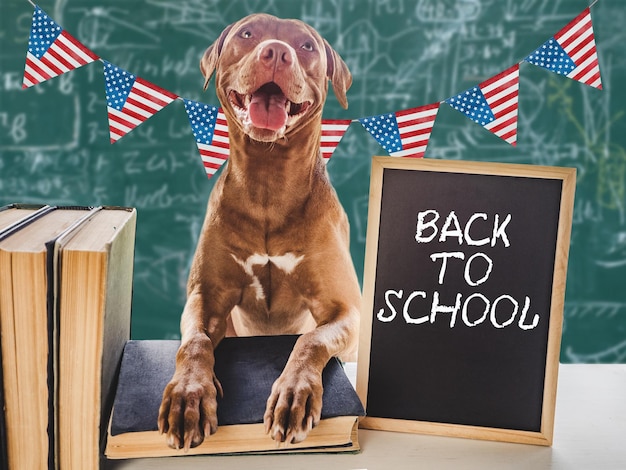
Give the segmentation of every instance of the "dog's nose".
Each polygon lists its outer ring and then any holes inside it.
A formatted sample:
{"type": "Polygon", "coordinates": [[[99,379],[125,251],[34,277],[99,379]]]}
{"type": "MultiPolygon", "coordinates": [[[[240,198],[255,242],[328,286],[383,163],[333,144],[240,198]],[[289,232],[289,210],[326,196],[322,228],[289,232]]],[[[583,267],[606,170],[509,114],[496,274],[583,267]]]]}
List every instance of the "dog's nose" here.
{"type": "Polygon", "coordinates": [[[275,41],[271,41],[261,45],[258,56],[261,63],[267,67],[273,69],[290,68],[294,61],[293,52],[291,48],[286,43],[275,41]]]}

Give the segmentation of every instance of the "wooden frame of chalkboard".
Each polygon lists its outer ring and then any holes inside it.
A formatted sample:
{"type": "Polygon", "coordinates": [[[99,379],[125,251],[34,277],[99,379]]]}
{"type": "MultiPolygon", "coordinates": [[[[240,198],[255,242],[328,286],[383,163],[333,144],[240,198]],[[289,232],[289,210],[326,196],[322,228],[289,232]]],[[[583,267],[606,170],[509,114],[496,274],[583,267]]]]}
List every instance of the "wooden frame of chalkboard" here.
{"type": "Polygon", "coordinates": [[[567,265],[576,179],[576,169],[512,164],[373,157],[363,287],[363,305],[357,373],[357,391],[368,412],[359,424],[364,428],[544,445],[552,444],[567,265]]]}

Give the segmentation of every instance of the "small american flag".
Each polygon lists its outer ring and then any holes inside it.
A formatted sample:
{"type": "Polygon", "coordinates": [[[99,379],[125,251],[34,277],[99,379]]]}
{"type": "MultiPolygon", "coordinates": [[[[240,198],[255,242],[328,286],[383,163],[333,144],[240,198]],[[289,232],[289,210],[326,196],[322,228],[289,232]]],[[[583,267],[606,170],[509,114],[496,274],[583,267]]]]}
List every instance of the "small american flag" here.
{"type": "Polygon", "coordinates": [[[321,126],[321,152],[324,163],[327,164],[332,155],[352,121],[350,120],[337,120],[323,119],[321,126]]]}
{"type": "Polygon", "coordinates": [[[387,114],[358,119],[362,125],[391,156],[420,158],[424,156],[439,108],[440,103],[431,104],[387,114]]]}
{"type": "Polygon", "coordinates": [[[64,30],[55,22],[39,7],[35,5],[32,22],[22,88],[27,88],[92,62],[99,59],[99,57],[64,30]]]}
{"type": "Polygon", "coordinates": [[[224,114],[221,108],[185,99],[183,99],[185,107],[191,126],[206,172],[208,178],[211,178],[225,162],[229,155],[229,143],[227,122],[224,114]]]}
{"type": "Polygon", "coordinates": [[[111,143],[115,142],[177,98],[175,94],[161,88],[104,60],[104,66],[105,86],[111,143]]]}
{"type": "Polygon", "coordinates": [[[586,84],[595,88],[602,89],[599,65],[591,18],[590,9],[587,8],[567,25],[525,59],[525,61],[586,84]]]}
{"type": "Polygon", "coordinates": [[[513,146],[516,146],[517,128],[519,81],[519,63],[468,90],[446,100],[448,104],[474,121],[487,129],[513,146]]]}

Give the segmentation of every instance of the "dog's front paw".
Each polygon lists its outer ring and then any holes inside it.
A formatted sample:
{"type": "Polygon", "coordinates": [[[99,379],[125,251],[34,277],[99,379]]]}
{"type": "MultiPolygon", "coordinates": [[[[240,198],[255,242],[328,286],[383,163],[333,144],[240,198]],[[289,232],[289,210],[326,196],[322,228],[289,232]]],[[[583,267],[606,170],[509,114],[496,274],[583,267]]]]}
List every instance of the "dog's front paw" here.
{"type": "Polygon", "coordinates": [[[213,434],[217,431],[217,393],[222,394],[221,386],[212,371],[198,367],[192,373],[193,367],[181,373],[177,370],[173,378],[164,390],[162,402],[159,411],[158,423],[159,431],[166,436],[167,444],[174,449],[182,448],[186,451],[201,444],[206,436],[213,434]]]}
{"type": "Polygon", "coordinates": [[[315,370],[308,370],[290,371],[286,369],[273,385],[271,393],[268,399],[264,419],[265,431],[275,440],[279,442],[296,443],[303,441],[308,435],[312,428],[318,425],[321,416],[323,388],[321,374],[315,370]]]}

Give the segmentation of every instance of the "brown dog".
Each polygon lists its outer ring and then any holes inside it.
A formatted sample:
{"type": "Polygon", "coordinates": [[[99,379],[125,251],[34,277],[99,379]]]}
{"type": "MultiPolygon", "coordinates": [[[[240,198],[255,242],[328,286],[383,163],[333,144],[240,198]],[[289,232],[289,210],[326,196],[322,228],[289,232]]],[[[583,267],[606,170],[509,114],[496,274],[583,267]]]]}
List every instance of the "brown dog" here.
{"type": "Polygon", "coordinates": [[[228,164],[212,191],[188,283],[188,297],[181,320],[182,341],[177,356],[175,374],[165,390],[159,414],[159,428],[171,447],[189,449],[217,430],[216,395],[222,389],[213,371],[214,349],[225,335],[265,335],[302,333],[282,373],[273,386],[264,417],[266,431],[277,441],[300,442],[319,421],[322,403],[322,370],[332,356],[355,357],[359,324],[360,290],[349,251],[349,225],[320,157],[321,117],[329,80],[340,103],[347,108],[346,92],[353,80],[343,60],[313,28],[297,20],[283,20],[259,13],[245,18],[227,28],[205,54],[200,65],[207,82],[216,71],[216,89],[229,125],[230,153],[228,164]]]}

